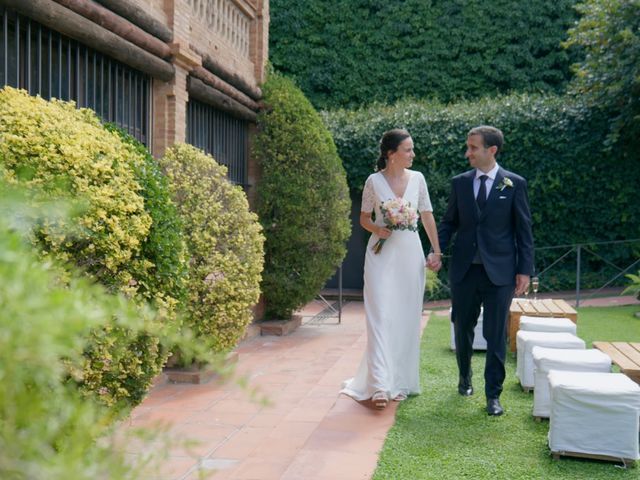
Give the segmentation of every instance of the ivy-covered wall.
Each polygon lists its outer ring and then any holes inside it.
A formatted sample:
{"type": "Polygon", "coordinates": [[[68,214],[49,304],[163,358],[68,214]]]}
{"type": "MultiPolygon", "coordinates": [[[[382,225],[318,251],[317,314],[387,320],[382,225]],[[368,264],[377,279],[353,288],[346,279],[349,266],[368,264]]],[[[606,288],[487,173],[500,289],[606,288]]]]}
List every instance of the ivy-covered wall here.
{"type": "Polygon", "coordinates": [[[303,1],[271,0],[270,60],[277,70],[293,78],[317,108],[351,107],[376,101],[394,102],[402,98],[436,98],[445,102],[514,91],[562,91],[569,77],[569,66],[576,59],[559,44],[568,37],[566,31],[576,21],[575,0],[538,0],[531,2],[516,0],[411,0],[391,2],[387,0],[307,0],[303,1]]]}
{"type": "MultiPolygon", "coordinates": [[[[347,172],[350,189],[360,192],[367,176],[372,173],[380,137],[385,130],[396,127],[406,127],[413,136],[416,152],[413,168],[425,174],[437,221],[444,212],[449,192],[451,177],[470,168],[464,156],[466,135],[470,127],[489,123],[502,129],[505,135],[504,152],[497,158],[500,165],[525,177],[528,181],[536,247],[640,238],[640,205],[637,194],[640,177],[639,155],[626,155],[617,150],[604,148],[608,132],[608,119],[567,96],[514,94],[475,102],[462,102],[448,106],[431,102],[403,102],[393,106],[376,106],[355,111],[341,110],[324,114],[347,172]]],[[[612,261],[623,262],[634,255],[628,246],[610,245],[591,249],[612,261]]],[[[558,272],[557,286],[570,288],[569,277],[575,279],[575,259],[555,268],[554,273],[566,269],[566,279],[558,272]]],[[[536,266],[539,272],[562,253],[556,250],[537,253],[536,266]]],[[[585,272],[595,272],[603,264],[591,262],[595,257],[585,258],[585,272]]]]}

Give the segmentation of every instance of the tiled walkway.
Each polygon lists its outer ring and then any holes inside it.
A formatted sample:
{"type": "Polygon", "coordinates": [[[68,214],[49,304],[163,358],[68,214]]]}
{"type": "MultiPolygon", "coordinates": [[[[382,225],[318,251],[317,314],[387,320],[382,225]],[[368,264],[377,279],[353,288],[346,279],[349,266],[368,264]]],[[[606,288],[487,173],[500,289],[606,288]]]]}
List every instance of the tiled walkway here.
{"type": "MultiPolygon", "coordinates": [[[[363,306],[361,302],[350,302],[344,307],[341,326],[334,318],[318,322],[307,319],[303,326],[288,337],[260,337],[243,342],[237,349],[239,356],[237,372],[249,378],[249,385],[268,397],[270,406],[249,398],[248,392],[233,383],[222,384],[186,385],[165,384],[154,388],[144,403],[133,411],[129,424],[133,427],[150,426],[160,422],[168,426],[170,437],[174,439],[191,439],[198,443],[191,447],[170,448],[162,465],[147,479],[196,480],[200,474],[214,473],[213,479],[262,480],[334,480],[369,479],[374,471],[379,453],[388,430],[392,426],[397,406],[394,402],[383,412],[374,411],[338,394],[342,381],[355,373],[366,343],[363,306]]],[[[635,302],[630,296],[586,301],[586,304],[614,305],[635,302]]],[[[159,446],[130,442],[125,449],[129,455],[136,456],[159,446]]],[[[321,309],[318,304],[311,304],[303,312],[312,316],[321,309]]],[[[422,319],[425,326],[428,314],[422,319]]]]}

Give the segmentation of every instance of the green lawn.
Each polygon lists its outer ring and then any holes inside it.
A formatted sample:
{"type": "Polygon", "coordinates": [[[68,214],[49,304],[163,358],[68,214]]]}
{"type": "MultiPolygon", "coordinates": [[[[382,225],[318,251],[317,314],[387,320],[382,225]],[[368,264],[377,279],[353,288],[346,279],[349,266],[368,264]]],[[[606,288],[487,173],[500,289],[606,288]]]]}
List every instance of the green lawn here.
{"type": "MultiPolygon", "coordinates": [[[[396,423],[388,435],[373,478],[401,480],[428,479],[581,479],[594,479],[640,478],[640,468],[622,469],[612,463],[568,458],[555,461],[550,457],[547,442],[548,422],[539,423],[534,421],[531,414],[533,395],[522,392],[515,376],[515,359],[510,353],[507,365],[507,378],[501,399],[507,413],[501,417],[489,417],[484,410],[483,377],[484,353],[476,353],[473,362],[475,395],[467,399],[457,395],[457,371],[454,353],[450,349],[450,327],[448,318],[432,315],[423,336],[421,365],[423,393],[402,403],[397,413],[396,423]]],[[[590,345],[593,340],[640,340],[640,320],[632,315],[640,306],[599,308],[589,307],[579,309],[578,335],[590,345]]]]}

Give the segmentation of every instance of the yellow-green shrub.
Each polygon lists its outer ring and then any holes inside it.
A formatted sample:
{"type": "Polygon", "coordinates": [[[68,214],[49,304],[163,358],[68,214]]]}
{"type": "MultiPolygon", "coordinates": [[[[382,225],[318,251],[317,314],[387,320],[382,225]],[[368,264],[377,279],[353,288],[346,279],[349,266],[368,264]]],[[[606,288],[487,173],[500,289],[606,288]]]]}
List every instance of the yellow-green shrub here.
{"type": "MultiPolygon", "coordinates": [[[[144,162],[136,150],[122,143],[117,134],[106,131],[94,113],[89,110],[77,110],[73,103],[54,100],[49,102],[37,97],[31,97],[26,92],[6,87],[0,93],[0,164],[4,166],[1,175],[9,184],[21,184],[54,195],[70,196],[84,202],[83,213],[72,223],[66,220],[44,220],[33,231],[32,240],[43,256],[81,267],[83,271],[113,292],[120,291],[132,296],[154,266],[141,252],[141,247],[149,234],[152,218],[146,211],[140,185],[136,180],[134,168],[144,162]]],[[[82,388],[89,393],[95,393],[106,404],[126,403],[135,404],[141,401],[154,376],[158,373],[167,355],[159,346],[159,339],[152,335],[133,333],[122,326],[92,332],[90,345],[85,352],[85,368],[80,380],[82,388]]],[[[163,308],[176,303],[169,296],[161,301],[163,308]]]]}
{"type": "Polygon", "coordinates": [[[161,163],[169,179],[174,201],[181,216],[191,262],[187,291],[187,317],[184,322],[201,338],[208,342],[215,351],[223,351],[235,346],[252,319],[252,306],[258,301],[263,259],[263,235],[256,215],[250,211],[245,194],[239,186],[232,185],[226,177],[227,168],[216,163],[212,157],[189,145],[176,145],[167,151],[161,163]]]}
{"type": "MultiPolygon", "coordinates": [[[[149,233],[142,243],[138,255],[148,267],[141,272],[131,271],[137,282],[136,286],[138,295],[168,310],[171,316],[176,305],[184,302],[188,266],[186,248],[182,227],[175,204],[171,200],[168,179],[162,172],[157,160],[153,158],[148,149],[133,137],[113,124],[105,124],[106,129],[119,135],[126,148],[133,149],[132,158],[140,157],[140,161],[133,164],[135,180],[143,187],[140,193],[143,197],[145,209],[151,217],[152,221],[149,233]]],[[[142,266],[143,262],[134,261],[133,266],[142,266]]]]}
{"type": "Polygon", "coordinates": [[[134,279],[130,273],[129,264],[139,250],[142,241],[148,234],[152,219],[145,211],[140,185],[135,181],[131,163],[140,160],[131,154],[131,150],[124,147],[117,135],[106,131],[91,110],[77,110],[72,102],[46,101],[38,97],[31,97],[24,91],[5,87],[0,93],[0,160],[4,165],[6,179],[11,183],[22,181],[30,186],[38,186],[52,194],[70,194],[81,197],[87,202],[87,210],[79,220],[79,228],[70,229],[68,225],[43,223],[36,236],[44,251],[54,255],[58,258],[81,266],[85,271],[105,285],[114,289],[133,288],[134,279]]]}

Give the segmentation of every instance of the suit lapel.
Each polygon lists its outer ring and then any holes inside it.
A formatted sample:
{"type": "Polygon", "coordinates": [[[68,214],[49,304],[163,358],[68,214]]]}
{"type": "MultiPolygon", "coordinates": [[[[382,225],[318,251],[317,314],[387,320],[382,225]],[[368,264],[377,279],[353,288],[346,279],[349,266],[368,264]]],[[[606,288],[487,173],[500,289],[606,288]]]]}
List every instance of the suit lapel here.
{"type": "Polygon", "coordinates": [[[480,211],[477,205],[475,197],[474,190],[475,168],[465,175],[465,183],[464,187],[465,197],[465,202],[469,204],[472,209],[475,213],[476,219],[479,219],[480,215],[480,211]]]}

